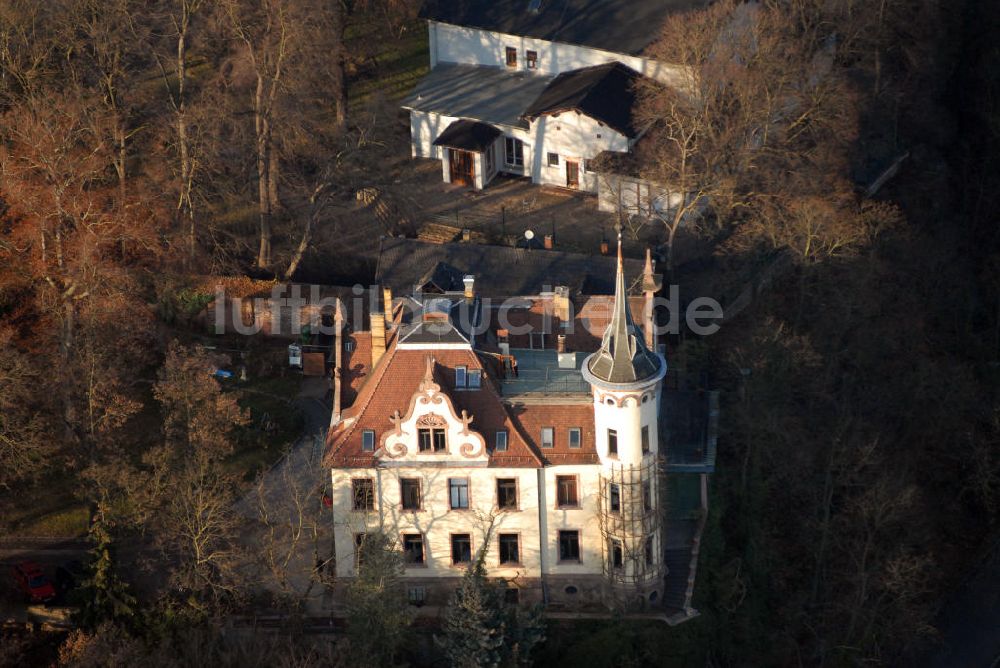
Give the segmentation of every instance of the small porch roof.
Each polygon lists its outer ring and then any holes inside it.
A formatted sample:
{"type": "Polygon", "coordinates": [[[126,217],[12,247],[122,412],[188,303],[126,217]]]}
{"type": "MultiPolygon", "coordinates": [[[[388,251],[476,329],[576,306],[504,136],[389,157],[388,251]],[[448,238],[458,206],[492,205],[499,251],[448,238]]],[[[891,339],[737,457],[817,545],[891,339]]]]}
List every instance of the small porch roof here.
{"type": "Polygon", "coordinates": [[[467,151],[478,152],[483,152],[503,133],[498,129],[490,125],[476,121],[461,119],[451,123],[432,144],[440,146],[467,151]]]}

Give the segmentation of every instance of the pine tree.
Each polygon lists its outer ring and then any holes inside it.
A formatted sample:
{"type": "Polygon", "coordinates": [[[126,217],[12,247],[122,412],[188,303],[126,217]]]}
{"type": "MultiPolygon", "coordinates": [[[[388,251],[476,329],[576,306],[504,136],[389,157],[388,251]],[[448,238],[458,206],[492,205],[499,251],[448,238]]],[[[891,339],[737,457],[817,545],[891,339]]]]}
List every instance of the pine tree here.
{"type": "Polygon", "coordinates": [[[381,533],[366,534],[359,547],[358,575],[347,588],[346,603],[348,611],[348,633],[354,658],[354,665],[378,667],[391,666],[399,650],[405,642],[414,613],[408,605],[400,586],[399,579],[404,571],[401,554],[394,547],[391,539],[381,533]]]}
{"type": "Polygon", "coordinates": [[[444,652],[451,665],[460,668],[474,668],[480,666],[496,667],[528,664],[531,650],[544,639],[544,624],[539,606],[524,611],[506,604],[506,581],[489,581],[485,567],[485,550],[481,548],[474,563],[463,577],[462,582],[450,601],[443,626],[443,635],[434,639],[444,652]]]}
{"type": "Polygon", "coordinates": [[[83,582],[79,594],[81,604],[78,616],[78,621],[84,629],[94,629],[104,622],[109,621],[118,624],[129,624],[135,619],[137,601],[128,584],[117,576],[112,553],[112,536],[103,509],[100,507],[90,529],[90,538],[94,545],[90,552],[91,560],[88,579],[83,582]]]}

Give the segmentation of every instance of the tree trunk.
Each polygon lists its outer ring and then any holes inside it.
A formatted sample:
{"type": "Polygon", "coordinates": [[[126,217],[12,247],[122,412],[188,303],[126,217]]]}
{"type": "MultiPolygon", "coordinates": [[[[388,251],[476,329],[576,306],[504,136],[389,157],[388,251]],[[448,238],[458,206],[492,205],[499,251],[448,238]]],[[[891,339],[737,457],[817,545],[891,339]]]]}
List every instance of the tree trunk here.
{"type": "Polygon", "coordinates": [[[269,168],[271,163],[270,156],[270,125],[265,107],[264,90],[264,80],[262,75],[258,73],[255,100],[255,125],[257,140],[258,204],[259,208],[260,232],[260,241],[257,262],[257,268],[265,268],[270,264],[271,246],[271,209],[269,168]]]}
{"type": "Polygon", "coordinates": [[[335,0],[331,3],[332,21],[332,30],[334,38],[334,51],[333,58],[334,92],[336,112],[336,122],[339,129],[343,130],[346,126],[348,114],[348,98],[346,66],[346,50],[344,42],[344,38],[346,23],[345,10],[343,5],[339,0],[335,0]]]}

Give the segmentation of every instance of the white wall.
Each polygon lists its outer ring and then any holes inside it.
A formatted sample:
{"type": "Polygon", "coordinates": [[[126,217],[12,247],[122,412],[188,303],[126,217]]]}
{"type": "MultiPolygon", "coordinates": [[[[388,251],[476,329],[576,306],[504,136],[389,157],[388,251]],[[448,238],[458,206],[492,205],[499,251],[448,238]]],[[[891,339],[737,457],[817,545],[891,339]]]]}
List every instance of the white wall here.
{"type": "Polygon", "coordinates": [[[625,466],[640,466],[643,462],[643,455],[641,451],[641,426],[648,426],[650,446],[647,457],[655,457],[659,451],[658,442],[658,412],[660,389],[660,382],[643,390],[623,392],[613,392],[595,388],[593,392],[594,400],[596,445],[599,458],[604,462],[612,462],[625,466]],[[617,458],[611,459],[608,450],[608,429],[613,429],[617,432],[618,454],[617,458]],[[641,402],[644,396],[648,399],[646,403],[641,402]]]}
{"type": "MultiPolygon", "coordinates": [[[[533,121],[530,128],[526,133],[527,140],[533,147],[531,168],[532,182],[566,187],[566,160],[579,162],[580,172],[580,189],[596,193],[598,189],[598,174],[584,171],[583,160],[595,158],[602,151],[627,151],[629,142],[627,137],[587,116],[571,110],[555,116],[544,116],[533,121]],[[557,153],[560,157],[558,166],[548,166],[547,157],[548,152],[557,153]]],[[[526,154],[526,166],[529,159],[526,154]]]]}
{"type": "Polygon", "coordinates": [[[645,75],[669,85],[682,85],[686,78],[684,68],[659,62],[646,58],[622,54],[581,46],[505,34],[429,21],[429,39],[431,68],[439,62],[447,62],[506,67],[505,47],[513,47],[518,49],[517,69],[551,75],[571,70],[618,61],[645,75]],[[538,52],[538,70],[527,70],[526,53],[529,49],[538,52]]]}
{"type": "Polygon", "coordinates": [[[544,470],[545,486],[545,519],[547,534],[544,541],[546,573],[558,576],[562,575],[599,574],[603,572],[604,549],[599,519],[600,505],[600,482],[599,467],[592,465],[547,466],[544,470]],[[559,558],[558,532],[563,529],[580,530],[581,562],[577,563],[570,562],[560,563],[559,558]],[[579,508],[558,508],[556,477],[563,475],[578,475],[579,508]]]}
{"type": "Polygon", "coordinates": [[[445,153],[441,148],[432,144],[444,130],[453,122],[460,119],[455,117],[445,116],[433,113],[410,110],[411,138],[411,157],[420,157],[441,159],[445,157],[445,153]]]}

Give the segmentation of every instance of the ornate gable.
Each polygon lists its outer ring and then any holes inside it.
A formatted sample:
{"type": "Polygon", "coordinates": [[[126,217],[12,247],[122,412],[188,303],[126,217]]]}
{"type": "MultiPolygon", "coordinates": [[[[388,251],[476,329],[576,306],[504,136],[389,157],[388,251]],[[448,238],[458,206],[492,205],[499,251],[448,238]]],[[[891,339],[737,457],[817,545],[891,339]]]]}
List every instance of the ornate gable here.
{"type": "Polygon", "coordinates": [[[477,461],[485,465],[488,461],[485,438],[469,427],[473,419],[464,409],[458,414],[451,399],[434,380],[435,359],[428,356],[425,372],[418,389],[411,398],[406,416],[400,416],[398,409],[390,419],[394,428],[383,434],[376,456],[385,462],[394,461],[413,463],[438,463],[458,460],[463,466],[477,461]]]}

